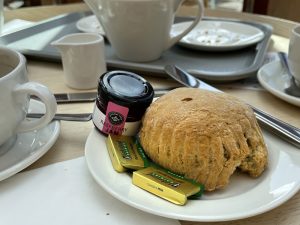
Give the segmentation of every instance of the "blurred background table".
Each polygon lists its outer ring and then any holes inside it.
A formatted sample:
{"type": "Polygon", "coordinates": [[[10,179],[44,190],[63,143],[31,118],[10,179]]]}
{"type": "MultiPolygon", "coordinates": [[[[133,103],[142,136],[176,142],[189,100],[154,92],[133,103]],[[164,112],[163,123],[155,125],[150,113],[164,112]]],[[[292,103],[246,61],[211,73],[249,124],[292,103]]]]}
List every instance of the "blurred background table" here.
{"type": "MultiPolygon", "coordinates": [[[[84,155],[84,147],[86,139],[93,126],[92,122],[79,123],[75,122],[61,122],[61,132],[57,141],[47,154],[27,169],[28,170],[44,166],[49,164],[79,157],[84,155]]],[[[219,88],[228,93],[236,96],[256,107],[261,109],[278,118],[300,128],[300,108],[289,104],[277,98],[266,91],[248,90],[237,88],[229,88],[218,84],[219,88]]],[[[291,199],[281,206],[269,212],[250,218],[231,222],[211,223],[200,223],[181,221],[184,225],[198,224],[235,225],[248,225],[252,224],[267,225],[299,225],[300,217],[300,192],[291,199]]],[[[275,33],[272,36],[269,51],[282,51],[287,52],[291,28],[295,26],[295,22],[267,16],[236,12],[212,10],[206,9],[205,16],[236,18],[246,20],[250,20],[272,24],[275,33]]],[[[63,81],[63,73],[62,64],[29,60],[28,65],[29,79],[35,81],[45,84],[55,93],[79,92],[66,87],[63,81]]],[[[5,22],[18,18],[31,21],[39,21],[61,14],[65,13],[87,11],[88,7],[83,3],[76,4],[56,5],[49,6],[27,7],[14,10],[9,10],[5,11],[5,22]]],[[[81,103],[79,104],[67,104],[58,106],[58,111],[66,113],[78,113],[91,112],[93,109],[93,103],[81,103]]],[[[168,79],[153,77],[147,77],[147,74],[143,74],[152,83],[154,87],[163,88],[179,85],[177,83],[168,79]]],[[[190,16],[195,14],[196,7],[190,5],[186,5],[179,10],[178,15],[183,16],[190,16]]]]}

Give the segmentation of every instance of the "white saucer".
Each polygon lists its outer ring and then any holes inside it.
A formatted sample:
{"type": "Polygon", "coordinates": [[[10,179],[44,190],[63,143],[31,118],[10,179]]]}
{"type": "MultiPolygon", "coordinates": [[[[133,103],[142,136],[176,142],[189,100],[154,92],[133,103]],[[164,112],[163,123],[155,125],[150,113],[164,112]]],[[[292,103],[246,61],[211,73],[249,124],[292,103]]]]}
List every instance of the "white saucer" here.
{"type": "MultiPolygon", "coordinates": [[[[9,149],[6,153],[0,156],[0,181],[5,179],[19,172],[27,167],[36,161],[42,156],[50,149],[57,139],[60,131],[60,123],[57,121],[53,121],[45,127],[41,129],[30,132],[22,133],[18,134],[14,143],[9,149]]],[[[44,105],[37,101],[31,99],[29,112],[44,112],[44,105]]]]}
{"type": "MultiPolygon", "coordinates": [[[[223,21],[205,21],[203,20],[198,23],[195,28],[181,39],[179,42],[180,45],[190,48],[194,49],[210,51],[224,51],[240,49],[254,44],[260,41],[264,38],[264,32],[256,27],[246,24],[237,22],[223,21]]],[[[172,35],[175,35],[179,33],[191,24],[193,22],[181,22],[173,25],[172,31],[172,35]]]]}
{"type": "Polygon", "coordinates": [[[283,100],[292,104],[300,107],[300,98],[289,95],[284,92],[285,88],[289,87],[290,83],[290,79],[289,76],[284,69],[280,61],[273,61],[261,67],[258,71],[258,79],[261,85],[267,90],[274,95],[283,100]]]}
{"type": "Polygon", "coordinates": [[[130,174],[126,173],[118,173],[113,168],[106,148],[104,136],[95,129],[89,134],[85,147],[85,155],[88,167],[96,182],[117,199],[131,206],[150,213],[161,216],[180,220],[197,221],[225,221],[245,218],[263,213],[277,207],[292,197],[300,188],[300,151],[295,147],[267,132],[263,131],[264,138],[268,146],[269,154],[269,164],[267,169],[260,177],[255,179],[243,174],[236,174],[231,177],[229,186],[224,190],[204,194],[200,200],[189,200],[185,206],[178,206],[153,195],[133,185],[130,174]]]}
{"type": "Polygon", "coordinates": [[[84,17],[77,21],[76,25],[77,29],[83,32],[88,33],[97,33],[103,36],[105,36],[105,33],[102,26],[99,22],[95,15],[89,15],[91,16],[84,17]]]}

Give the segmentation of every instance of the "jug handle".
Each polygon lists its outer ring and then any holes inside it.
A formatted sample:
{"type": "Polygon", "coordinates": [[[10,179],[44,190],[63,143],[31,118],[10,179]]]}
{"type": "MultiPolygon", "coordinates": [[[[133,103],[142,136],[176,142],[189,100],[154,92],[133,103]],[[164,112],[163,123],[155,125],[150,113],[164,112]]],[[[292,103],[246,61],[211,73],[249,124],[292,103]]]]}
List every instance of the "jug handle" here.
{"type": "MultiPolygon", "coordinates": [[[[169,48],[175,44],[184,36],[194,28],[202,18],[204,13],[204,7],[203,2],[204,1],[200,0],[195,1],[197,2],[199,9],[197,12],[196,18],[195,19],[191,25],[185,30],[179,34],[170,38],[165,49],[165,50],[169,48]]],[[[179,8],[182,3],[185,1],[181,1],[180,5],[179,4],[179,8]]],[[[172,34],[172,29],[171,32],[172,34]]]]}

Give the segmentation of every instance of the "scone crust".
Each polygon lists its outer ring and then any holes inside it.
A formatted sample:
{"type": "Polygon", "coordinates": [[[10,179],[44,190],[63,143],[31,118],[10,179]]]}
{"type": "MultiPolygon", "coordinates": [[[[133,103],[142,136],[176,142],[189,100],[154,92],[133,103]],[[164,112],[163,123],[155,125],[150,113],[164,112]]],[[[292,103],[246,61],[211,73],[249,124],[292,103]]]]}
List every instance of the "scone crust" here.
{"type": "Polygon", "coordinates": [[[177,88],[153,102],[146,112],[143,119],[140,134],[140,141],[147,155],[156,163],[168,169],[178,173],[183,174],[187,177],[204,184],[206,190],[210,191],[224,187],[229,183],[229,179],[233,172],[238,168],[254,177],[258,176],[265,170],[267,163],[267,151],[262,134],[252,110],[249,106],[236,98],[226,94],[191,88],[177,88]]]}

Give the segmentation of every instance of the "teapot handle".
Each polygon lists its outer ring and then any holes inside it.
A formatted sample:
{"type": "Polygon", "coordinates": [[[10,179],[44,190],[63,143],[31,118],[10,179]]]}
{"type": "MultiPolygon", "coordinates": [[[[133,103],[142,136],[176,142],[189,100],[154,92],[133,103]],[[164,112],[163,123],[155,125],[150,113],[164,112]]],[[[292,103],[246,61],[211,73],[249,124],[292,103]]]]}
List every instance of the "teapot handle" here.
{"type": "MultiPolygon", "coordinates": [[[[165,50],[169,48],[175,44],[184,36],[192,30],[198,23],[202,18],[204,13],[204,7],[203,2],[204,1],[200,0],[195,1],[197,2],[199,10],[197,11],[197,15],[195,19],[191,25],[185,30],[183,31],[179,34],[170,38],[165,49],[165,50]]],[[[178,7],[178,9],[183,2],[182,0],[180,4],[178,7]]],[[[171,32],[172,34],[172,29],[171,32]]]]}

